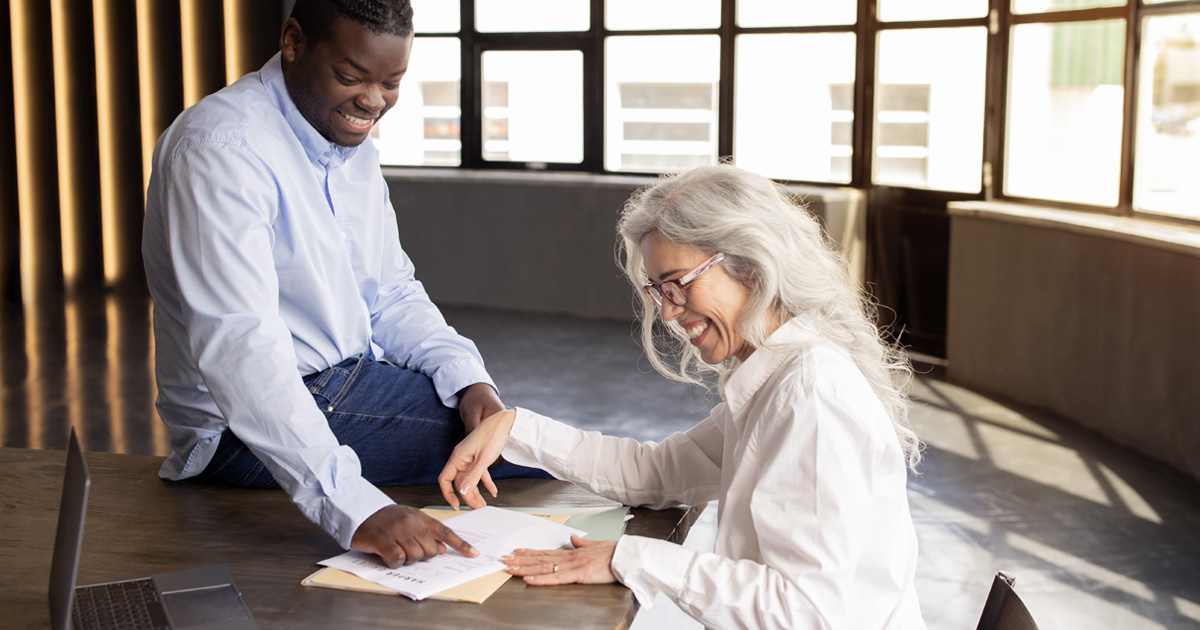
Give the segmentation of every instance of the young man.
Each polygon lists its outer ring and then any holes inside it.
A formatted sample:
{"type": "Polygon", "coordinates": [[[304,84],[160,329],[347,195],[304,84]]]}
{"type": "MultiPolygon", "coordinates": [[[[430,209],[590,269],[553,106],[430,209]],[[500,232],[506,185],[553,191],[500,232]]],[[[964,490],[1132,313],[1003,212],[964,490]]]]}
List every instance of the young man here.
{"type": "MultiPolygon", "coordinates": [[[[400,247],[396,218],[373,144],[366,139],[371,128],[395,103],[412,47],[412,11],[407,0],[299,0],[281,30],[280,52],[260,69],[184,111],[158,141],[149,191],[142,249],[154,307],[159,415],[171,431],[173,451],[159,473],[166,479],[200,478],[240,486],[283,487],[305,515],[346,547],[377,554],[390,566],[416,562],[451,547],[467,553],[471,546],[414,508],[396,505],[375,486],[433,482],[455,444],[482,420],[504,407],[473,343],[450,328],[414,277],[412,263],[400,247]]],[[[496,476],[528,474],[530,470],[506,465],[496,476]]]]}

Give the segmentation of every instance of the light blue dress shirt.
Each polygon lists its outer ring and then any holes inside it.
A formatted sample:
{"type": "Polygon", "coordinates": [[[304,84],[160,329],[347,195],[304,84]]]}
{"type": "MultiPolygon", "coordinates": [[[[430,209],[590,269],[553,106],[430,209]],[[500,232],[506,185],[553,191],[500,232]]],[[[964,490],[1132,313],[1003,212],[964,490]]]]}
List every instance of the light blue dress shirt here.
{"type": "Polygon", "coordinates": [[[261,68],[183,112],[159,140],[154,153],[143,235],[143,255],[154,307],[158,412],[171,433],[172,451],[159,472],[163,478],[182,479],[201,473],[210,460],[227,425],[267,467],[305,515],[347,548],[358,525],[391,500],[362,477],[358,457],[349,447],[340,446],[301,378],[366,351],[429,375],[445,405],[457,407],[456,391],[478,382],[493,384],[473,343],[449,327],[414,276],[413,265],[400,246],[397,221],[371,140],[354,149],[330,143],[307,122],[288,96],[278,54],[261,68]]]}

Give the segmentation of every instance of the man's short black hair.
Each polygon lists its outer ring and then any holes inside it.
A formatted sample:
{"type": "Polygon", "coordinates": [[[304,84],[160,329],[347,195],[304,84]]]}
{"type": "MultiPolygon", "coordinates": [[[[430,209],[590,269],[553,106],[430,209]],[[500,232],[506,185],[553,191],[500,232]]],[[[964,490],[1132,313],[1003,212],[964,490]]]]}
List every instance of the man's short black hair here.
{"type": "Polygon", "coordinates": [[[290,16],[297,20],[306,39],[313,44],[332,38],[333,26],[338,19],[347,19],[363,26],[371,33],[407,36],[413,33],[413,11],[409,0],[296,0],[290,16]]]}

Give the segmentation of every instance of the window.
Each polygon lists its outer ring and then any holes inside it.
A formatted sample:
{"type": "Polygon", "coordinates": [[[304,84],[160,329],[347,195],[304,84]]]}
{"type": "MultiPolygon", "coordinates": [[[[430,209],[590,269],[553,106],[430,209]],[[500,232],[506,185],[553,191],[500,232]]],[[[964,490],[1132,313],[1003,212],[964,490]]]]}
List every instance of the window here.
{"type": "Polygon", "coordinates": [[[725,159],[780,180],[867,188],[882,186],[968,198],[995,198],[1130,215],[1141,213],[1200,221],[1200,186],[1190,169],[1200,154],[1200,0],[825,0],[414,0],[417,38],[398,106],[375,131],[384,164],[472,168],[559,169],[622,173],[660,173],[725,159]]]}
{"type": "MultiPolygon", "coordinates": [[[[961,18],[976,18],[985,16],[988,12],[988,0],[958,0],[951,2],[944,1],[914,0],[879,0],[879,20],[887,22],[906,21],[941,20],[961,18]]],[[[1015,0],[1019,3],[1023,0],[1015,0]]]]}
{"type": "Polygon", "coordinates": [[[1092,21],[1018,25],[1013,29],[1005,165],[1005,192],[1013,196],[1073,202],[1112,207],[1118,203],[1122,133],[1124,23],[1120,20],[1096,20],[1092,21]]]}
{"type": "Polygon", "coordinates": [[[475,0],[476,13],[475,20],[477,29],[481,32],[536,32],[559,31],[586,31],[589,27],[589,0],[475,0]]]}
{"type": "Polygon", "coordinates": [[[742,27],[781,27],[806,26],[851,25],[857,21],[857,3],[853,0],[824,0],[820,2],[781,2],[777,0],[742,0],[737,3],[737,24],[742,27]]]}
{"type": "Polygon", "coordinates": [[[895,30],[883,31],[879,36],[875,97],[873,181],[879,184],[964,192],[979,192],[983,151],[983,127],[986,43],[986,29],[981,27],[895,30]]]}
{"type": "Polygon", "coordinates": [[[737,39],[734,154],[739,166],[779,179],[839,183],[850,183],[853,151],[853,90],[855,75],[855,35],[851,33],[828,34],[766,34],[742,35],[737,39]],[[759,68],[773,67],[779,59],[814,60],[820,59],[822,63],[799,63],[778,73],[754,72],[759,68]]]}
{"type": "Polygon", "coordinates": [[[578,163],[582,161],[582,54],[576,51],[487,51],[482,54],[483,81],[482,104],[482,153],[485,160],[535,163],[552,162],[578,163]]]}
{"type": "Polygon", "coordinates": [[[721,0],[606,0],[605,5],[606,28],[615,31],[646,30],[709,29],[717,29],[720,25],[721,0]]]}
{"type": "Polygon", "coordinates": [[[1200,161],[1200,43],[1196,38],[1200,33],[1200,12],[1145,18],[1143,30],[1137,115],[1137,140],[1134,200],[1134,209],[1200,220],[1200,179],[1195,175],[1200,161]]]}
{"type": "Polygon", "coordinates": [[[659,172],[678,170],[715,162],[717,158],[717,118],[719,43],[717,36],[610,37],[606,46],[605,167],[613,171],[659,172]]]}
{"type": "Polygon", "coordinates": [[[457,166],[461,163],[460,46],[457,38],[415,38],[411,58],[422,59],[421,63],[413,64],[400,84],[399,95],[396,106],[380,120],[373,132],[382,164],[426,166],[457,166]]]}

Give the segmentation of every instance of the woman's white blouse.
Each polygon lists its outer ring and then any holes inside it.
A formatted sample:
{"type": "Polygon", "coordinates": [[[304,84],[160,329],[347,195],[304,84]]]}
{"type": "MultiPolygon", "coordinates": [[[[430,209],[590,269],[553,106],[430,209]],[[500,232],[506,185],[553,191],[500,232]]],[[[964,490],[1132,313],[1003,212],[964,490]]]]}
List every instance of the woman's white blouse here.
{"type": "Polygon", "coordinates": [[[720,499],[715,553],[699,553],[665,541],[635,536],[622,536],[611,564],[615,575],[648,607],[659,590],[709,628],[843,628],[856,630],[924,628],[914,586],[917,542],[906,498],[907,471],[892,424],[874,392],[848,355],[795,319],[780,328],[736,370],[726,383],[725,399],[703,422],[658,444],[582,431],[520,408],[503,457],[518,464],[541,466],[555,475],[625,504],[658,508],[720,499]]]}

